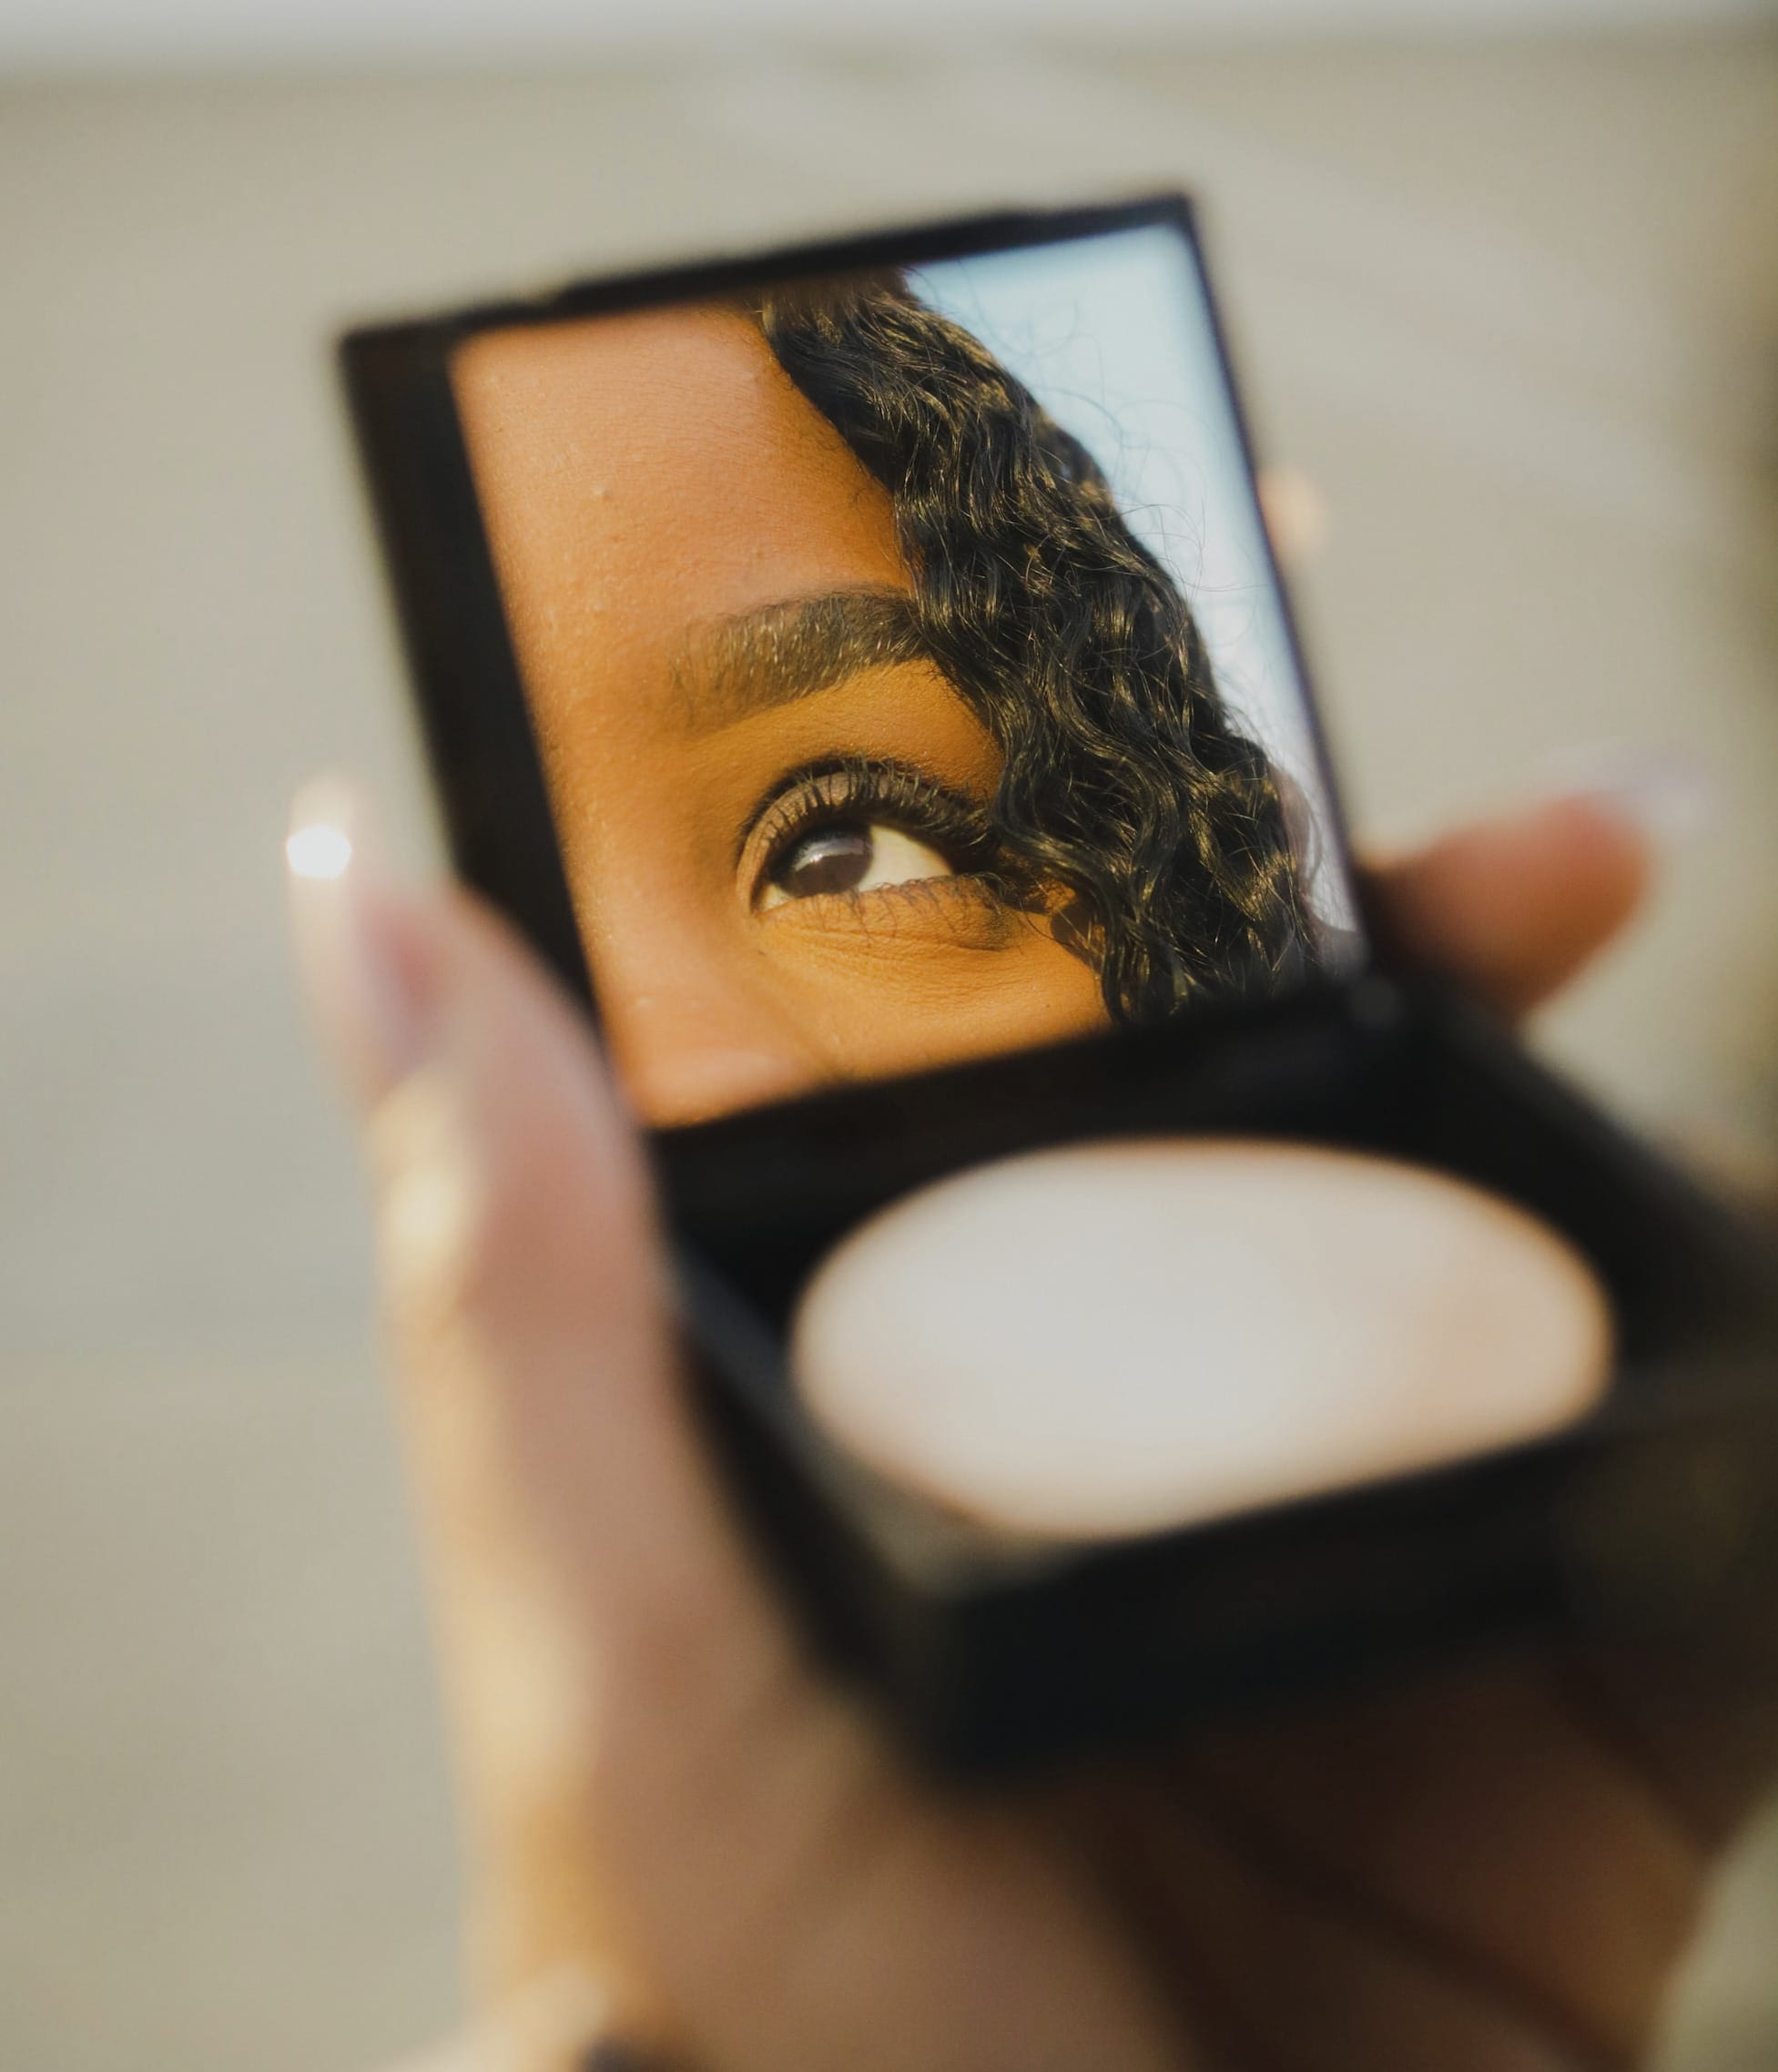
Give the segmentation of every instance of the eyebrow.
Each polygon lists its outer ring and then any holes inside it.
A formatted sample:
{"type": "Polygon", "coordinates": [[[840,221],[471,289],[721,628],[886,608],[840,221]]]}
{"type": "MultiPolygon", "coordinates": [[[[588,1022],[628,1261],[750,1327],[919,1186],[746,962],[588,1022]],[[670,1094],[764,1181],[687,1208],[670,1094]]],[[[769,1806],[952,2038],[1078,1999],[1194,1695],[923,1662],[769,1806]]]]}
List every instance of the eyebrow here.
{"type": "Polygon", "coordinates": [[[819,693],[869,670],[934,659],[912,595],[889,588],[860,588],[777,602],[695,627],[673,665],[673,682],[684,703],[687,725],[695,734],[710,733],[754,714],[819,693]]]}

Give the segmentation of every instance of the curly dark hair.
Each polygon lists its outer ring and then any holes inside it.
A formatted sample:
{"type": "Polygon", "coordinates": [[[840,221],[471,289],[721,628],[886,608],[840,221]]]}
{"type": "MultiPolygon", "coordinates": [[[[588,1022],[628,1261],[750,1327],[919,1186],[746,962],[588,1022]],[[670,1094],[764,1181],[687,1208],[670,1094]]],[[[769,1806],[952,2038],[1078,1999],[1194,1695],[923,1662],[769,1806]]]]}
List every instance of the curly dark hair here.
{"type": "Polygon", "coordinates": [[[1131,531],[1093,458],[972,335],[923,303],[898,273],[770,290],[746,304],[787,375],[889,493],[931,654],[1002,750],[1003,768],[991,814],[1001,843],[1029,876],[1067,896],[1113,1021],[1158,1023],[1194,1000],[1277,990],[1303,978],[1315,963],[1313,923],[1277,773],[1224,708],[1191,611],[1171,576],[1131,531]]]}

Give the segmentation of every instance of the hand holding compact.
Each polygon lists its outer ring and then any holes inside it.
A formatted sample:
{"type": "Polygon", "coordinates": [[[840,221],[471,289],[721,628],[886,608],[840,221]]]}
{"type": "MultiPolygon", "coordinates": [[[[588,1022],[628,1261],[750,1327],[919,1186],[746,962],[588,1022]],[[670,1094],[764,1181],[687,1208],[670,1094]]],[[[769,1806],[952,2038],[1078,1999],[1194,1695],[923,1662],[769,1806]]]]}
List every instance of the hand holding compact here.
{"type": "MultiPolygon", "coordinates": [[[[411,897],[377,879],[360,828],[321,801],[357,848],[342,874],[300,883],[298,933],[321,1019],[365,1107],[406,1422],[428,1548],[467,1834],[470,1925],[482,1991],[497,2008],[554,1979],[595,1980],[613,2029],[641,2050],[717,2072],[1184,2067],[1234,2062],[1325,2072],[1503,2072],[1622,2060],[1641,2046],[1695,1915],[1709,1862],[1760,1776],[1770,1718],[1694,1682],[1625,1706],[1570,1669],[1492,1669],[1149,1760],[1020,1798],[952,1798],[911,1774],[853,1701],[811,1671],[734,1529],[681,1392],[643,1162],[580,1017],[500,927],[459,897],[411,897]]],[[[1571,801],[1453,838],[1378,880],[1404,935],[1518,1008],[1567,975],[1635,905],[1647,861],[1637,832],[1595,803],[1571,801]]]]}

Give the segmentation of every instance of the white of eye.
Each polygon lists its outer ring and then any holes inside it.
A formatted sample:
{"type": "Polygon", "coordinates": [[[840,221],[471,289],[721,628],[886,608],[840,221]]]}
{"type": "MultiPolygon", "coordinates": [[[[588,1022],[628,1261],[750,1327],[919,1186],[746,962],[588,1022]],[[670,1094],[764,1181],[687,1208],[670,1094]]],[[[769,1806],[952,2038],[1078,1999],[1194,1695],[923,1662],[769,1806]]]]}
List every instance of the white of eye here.
{"type": "Polygon", "coordinates": [[[855,889],[867,890],[909,882],[955,876],[952,866],[936,849],[891,826],[873,826],[869,829],[873,842],[870,866],[855,889]]]}
{"type": "Polygon", "coordinates": [[[833,868],[834,857],[823,855],[824,832],[813,832],[792,848],[777,876],[764,886],[756,904],[763,911],[792,901],[837,892],[856,893],[955,876],[954,868],[938,850],[891,825],[872,823],[860,830],[868,838],[868,848],[854,847],[838,875],[833,868]],[[796,882],[798,857],[808,855],[806,872],[809,882],[798,890],[796,882]]]}

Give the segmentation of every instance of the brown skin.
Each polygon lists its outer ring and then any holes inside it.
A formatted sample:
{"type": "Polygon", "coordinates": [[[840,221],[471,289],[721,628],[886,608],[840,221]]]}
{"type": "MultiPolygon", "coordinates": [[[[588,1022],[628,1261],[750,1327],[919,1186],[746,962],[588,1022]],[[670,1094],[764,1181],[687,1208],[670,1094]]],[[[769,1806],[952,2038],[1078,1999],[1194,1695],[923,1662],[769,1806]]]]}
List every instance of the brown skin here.
{"type": "MultiPolygon", "coordinates": [[[[1709,1865],[1769,1771],[1778,1727],[1771,1688],[1702,1659],[1479,1665],[1240,1733],[1202,1739],[1039,1793],[961,1799],[915,1776],[856,1702],[809,1667],[733,1526],[682,1393],[643,1160],[580,1018],[506,932],[463,900],[380,889],[357,861],[341,885],[304,898],[345,899],[351,920],[311,962],[320,1011],[366,1103],[411,1448],[427,1534],[469,1843],[472,1935],[483,1986],[497,2006],[567,1965],[610,1985],[616,2028],[711,2072],[1599,2072],[1640,2052],[1704,1898],[1709,1865]],[[404,1001],[399,1042],[387,1031],[389,1000],[404,1001]]],[[[1571,970],[1636,900],[1646,862],[1636,835],[1596,806],[1571,800],[1455,838],[1378,878],[1378,899],[1403,935],[1503,1002],[1523,1007],[1571,970]]]]}
{"type": "Polygon", "coordinates": [[[651,1122],[686,1122],[828,1082],[886,1074],[1082,1032],[1106,1021],[1094,974],[1042,919],[998,902],[919,825],[860,807],[848,821],[871,844],[872,866],[861,889],[808,893],[793,865],[798,825],[786,828],[777,858],[744,835],[758,805],[802,767],[844,757],[911,767],[983,809],[1000,772],[997,747],[935,667],[918,659],[867,668],[810,696],[737,714],[723,709],[707,656],[711,628],[766,606],[835,594],[912,592],[887,495],[784,374],[755,326],[736,312],[701,307],[482,335],[458,354],[453,374],[609,1042],[632,1102],[651,1122]],[[787,865],[788,889],[771,884],[773,861],[787,865]]]}

